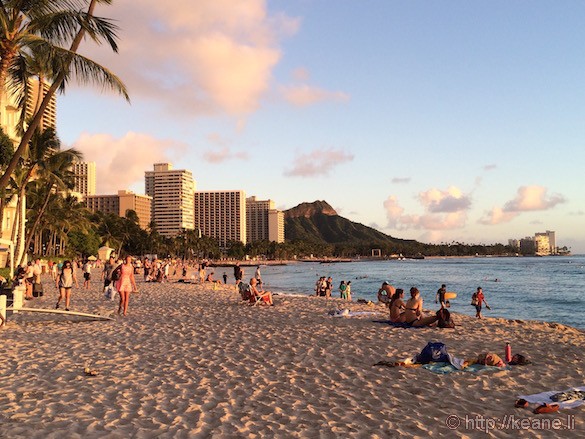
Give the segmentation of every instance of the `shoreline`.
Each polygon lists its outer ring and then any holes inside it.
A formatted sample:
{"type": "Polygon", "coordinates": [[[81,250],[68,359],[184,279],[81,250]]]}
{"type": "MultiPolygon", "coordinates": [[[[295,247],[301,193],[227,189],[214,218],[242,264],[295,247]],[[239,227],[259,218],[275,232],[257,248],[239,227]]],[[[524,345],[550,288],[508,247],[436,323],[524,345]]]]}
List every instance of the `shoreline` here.
{"type": "MultiPolygon", "coordinates": [[[[233,285],[223,286],[171,283],[140,283],[140,292],[131,296],[129,315],[110,322],[98,322],[77,318],[24,313],[8,317],[8,326],[0,331],[6,350],[0,361],[0,397],[3,434],[7,437],[173,437],[177,436],[282,437],[373,437],[414,436],[485,437],[485,432],[474,428],[448,429],[445,423],[449,415],[462,419],[475,416],[499,418],[508,415],[529,419],[566,419],[567,415],[575,416],[575,430],[557,430],[556,437],[577,437],[584,432],[583,407],[538,416],[526,409],[513,408],[517,396],[583,385],[582,349],[585,344],[585,331],[560,324],[490,318],[479,320],[453,312],[456,329],[403,329],[376,322],[388,318],[384,305],[351,304],[335,298],[275,296],[275,307],[249,306],[242,303],[233,285]],[[513,353],[524,353],[533,364],[501,371],[461,372],[439,375],[424,369],[374,367],[378,361],[402,360],[419,352],[428,341],[443,341],[452,355],[465,358],[490,350],[502,356],[506,340],[512,343],[513,353]],[[380,315],[366,314],[338,318],[326,316],[329,310],[346,306],[356,313],[378,311],[380,315]],[[100,375],[88,378],[82,371],[87,361],[100,375]]],[[[72,309],[106,313],[115,311],[118,303],[105,301],[100,293],[98,281],[92,281],[92,290],[73,289],[72,309]]],[[[45,296],[28,305],[51,307],[56,293],[47,280],[45,296]]],[[[518,430],[519,437],[550,437],[550,431],[518,430]]],[[[499,438],[510,431],[492,431],[499,438]]]]}

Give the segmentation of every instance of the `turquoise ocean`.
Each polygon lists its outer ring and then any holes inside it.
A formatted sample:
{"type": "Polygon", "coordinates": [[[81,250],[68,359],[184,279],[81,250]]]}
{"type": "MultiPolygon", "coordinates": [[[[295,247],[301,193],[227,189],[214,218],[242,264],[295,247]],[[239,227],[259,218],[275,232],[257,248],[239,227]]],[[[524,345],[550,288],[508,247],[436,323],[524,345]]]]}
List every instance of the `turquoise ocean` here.
{"type": "MultiPolygon", "coordinates": [[[[417,260],[361,261],[332,263],[300,262],[282,266],[261,266],[261,273],[266,289],[283,294],[314,294],[314,286],[318,276],[332,276],[334,284],[334,297],[340,297],[337,289],[341,280],[351,281],[353,301],[360,298],[376,301],[376,294],[383,281],[388,281],[396,287],[405,289],[407,298],[410,287],[415,286],[420,290],[426,309],[435,309],[435,295],[442,283],[447,284],[447,291],[457,292],[458,297],[451,301],[451,310],[460,313],[474,315],[475,310],[470,304],[472,294],[480,285],[492,310],[485,310],[484,315],[488,317],[556,322],[585,329],[585,256],[554,257],[506,257],[444,258],[417,260]]],[[[245,279],[252,277],[255,267],[245,267],[245,279]]],[[[231,270],[227,272],[230,278],[229,282],[234,282],[231,270]]]]}

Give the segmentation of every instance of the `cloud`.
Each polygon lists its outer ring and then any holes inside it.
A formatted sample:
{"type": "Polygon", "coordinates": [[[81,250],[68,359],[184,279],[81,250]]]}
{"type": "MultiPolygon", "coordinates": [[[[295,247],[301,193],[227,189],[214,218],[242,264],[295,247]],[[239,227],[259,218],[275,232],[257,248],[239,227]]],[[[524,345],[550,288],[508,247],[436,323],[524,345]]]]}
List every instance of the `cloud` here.
{"type": "Polygon", "coordinates": [[[569,213],[570,216],[584,216],[585,214],[585,212],[581,210],[577,211],[574,211],[569,213]]]}
{"type": "Polygon", "coordinates": [[[483,165],[483,170],[486,171],[491,171],[496,169],[497,167],[497,165],[495,164],[489,164],[484,166],[483,165]]]}
{"type": "Polygon", "coordinates": [[[203,153],[203,160],[209,163],[222,163],[231,160],[247,160],[249,157],[246,152],[233,152],[229,147],[223,147],[223,148],[212,150],[207,151],[203,153]]]}
{"type": "Polygon", "coordinates": [[[518,188],[516,198],[505,203],[503,207],[495,207],[490,211],[485,212],[485,216],[478,220],[478,223],[486,225],[495,225],[509,222],[515,218],[523,212],[548,210],[553,208],[557,205],[566,202],[565,198],[559,194],[548,195],[548,189],[541,186],[523,186],[518,188]]]}
{"type": "Polygon", "coordinates": [[[484,217],[479,219],[478,223],[485,225],[495,225],[509,222],[518,216],[518,213],[514,212],[506,212],[501,208],[495,207],[490,211],[485,212],[484,217]]]}
{"type": "Polygon", "coordinates": [[[464,195],[457,187],[451,187],[446,191],[441,191],[437,189],[431,189],[418,195],[418,199],[425,211],[423,214],[405,214],[404,209],[399,203],[395,196],[390,196],[384,201],[384,205],[388,222],[388,227],[400,230],[415,229],[438,230],[447,230],[456,229],[464,227],[467,221],[467,211],[471,205],[471,201],[468,195],[464,195]]]}
{"type": "Polygon", "coordinates": [[[451,213],[466,210],[471,206],[471,201],[470,197],[465,195],[456,187],[451,187],[446,191],[441,191],[434,188],[419,194],[419,199],[429,212],[436,213],[451,213]]]}
{"type": "Polygon", "coordinates": [[[396,177],[392,179],[391,182],[395,184],[405,184],[410,182],[412,178],[408,177],[396,177]]]}
{"type": "Polygon", "coordinates": [[[293,79],[298,82],[306,82],[309,80],[310,76],[309,72],[306,68],[300,67],[294,70],[293,69],[292,75],[293,79]]]}
{"type": "Polygon", "coordinates": [[[291,169],[285,170],[284,175],[287,176],[304,177],[323,176],[327,176],[332,172],[335,167],[344,163],[354,160],[354,155],[337,149],[330,148],[318,150],[305,154],[300,154],[295,158],[291,169]]]}
{"type": "Polygon", "coordinates": [[[174,0],[171,4],[158,0],[141,0],[139,8],[131,1],[114,2],[110,7],[100,8],[95,12],[115,19],[120,29],[119,56],[97,47],[89,47],[90,55],[106,65],[126,82],[132,99],[149,99],[166,104],[163,110],[186,116],[222,112],[240,116],[256,110],[262,97],[270,88],[274,69],[283,54],[280,45],[282,39],[297,32],[301,21],[281,14],[269,13],[266,0],[198,0],[174,0]]]}
{"type": "Polygon", "coordinates": [[[547,195],[548,190],[541,186],[523,186],[518,189],[516,198],[507,202],[504,206],[503,210],[507,212],[514,212],[535,211],[548,210],[553,208],[557,205],[566,202],[565,198],[559,194],[553,194],[550,196],[547,195]]]}
{"type": "Polygon", "coordinates": [[[118,190],[127,189],[131,186],[141,182],[143,187],[145,169],[152,169],[152,163],[170,162],[170,157],[175,154],[180,154],[186,146],[176,142],[158,139],[139,133],[130,132],[119,139],[107,134],[93,134],[84,133],[76,140],[72,146],[82,152],[84,156],[84,161],[92,161],[96,163],[97,183],[96,193],[101,194],[115,194],[118,190]]]}
{"type": "Polygon", "coordinates": [[[283,86],[281,89],[281,93],[285,100],[294,105],[301,107],[311,105],[316,103],[328,101],[337,102],[344,102],[349,100],[349,95],[342,92],[335,92],[329,91],[308,85],[304,84],[299,85],[283,86]]]}

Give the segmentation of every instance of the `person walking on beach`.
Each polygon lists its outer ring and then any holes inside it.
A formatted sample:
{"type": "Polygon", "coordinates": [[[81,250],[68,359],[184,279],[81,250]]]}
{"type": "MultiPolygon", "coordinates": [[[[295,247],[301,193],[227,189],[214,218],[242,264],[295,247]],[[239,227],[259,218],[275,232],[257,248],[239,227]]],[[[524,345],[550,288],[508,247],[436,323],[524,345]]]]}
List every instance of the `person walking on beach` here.
{"type": "Polygon", "coordinates": [[[55,309],[59,309],[61,300],[65,300],[65,310],[69,311],[71,291],[74,283],[77,288],[79,287],[77,279],[71,261],[65,261],[62,268],[61,272],[57,278],[56,282],[56,286],[59,291],[59,297],[55,307],[55,309]]]}
{"type": "Polygon", "coordinates": [[[228,277],[226,272],[224,270],[223,274],[223,278],[224,284],[227,284],[227,279],[228,277]]]}
{"type": "Polygon", "coordinates": [[[485,303],[486,308],[491,311],[491,307],[488,304],[483,293],[482,287],[478,287],[476,293],[474,293],[476,301],[476,306],[475,304],[476,312],[476,318],[481,319],[482,317],[481,313],[482,309],[482,304],[485,303]]]}
{"type": "Polygon", "coordinates": [[[241,267],[239,262],[238,261],[234,267],[234,273],[236,289],[237,290],[239,284],[242,280],[243,276],[243,271],[241,267]]]}
{"type": "Polygon", "coordinates": [[[91,265],[90,261],[86,259],[83,265],[83,269],[84,285],[83,285],[85,289],[89,289],[90,287],[91,273],[91,265]]]}
{"type": "Polygon", "coordinates": [[[255,278],[260,289],[262,289],[262,279],[260,271],[260,266],[257,266],[255,272],[254,278],[255,278]]]}
{"type": "Polygon", "coordinates": [[[108,261],[104,264],[104,267],[102,272],[101,277],[104,282],[104,289],[110,285],[112,278],[111,280],[112,273],[116,266],[116,264],[114,256],[110,256],[108,261]]]}
{"type": "Polygon", "coordinates": [[[346,282],[343,280],[342,280],[339,286],[340,298],[344,299],[345,295],[346,287],[347,289],[346,282]]]}
{"type": "Polygon", "coordinates": [[[116,289],[118,290],[120,297],[120,301],[118,311],[119,315],[122,311],[124,316],[126,316],[128,307],[130,294],[134,291],[137,291],[136,283],[134,273],[134,269],[131,256],[127,256],[121,267],[121,277],[117,282],[116,289]]]}

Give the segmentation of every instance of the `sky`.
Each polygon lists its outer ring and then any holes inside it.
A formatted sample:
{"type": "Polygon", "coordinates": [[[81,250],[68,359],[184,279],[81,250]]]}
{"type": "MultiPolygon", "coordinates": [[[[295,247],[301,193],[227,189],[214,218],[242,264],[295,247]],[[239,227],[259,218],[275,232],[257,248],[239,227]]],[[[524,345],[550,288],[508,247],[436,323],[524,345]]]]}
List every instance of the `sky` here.
{"type": "Polygon", "coordinates": [[[160,161],[193,172],[197,190],[244,190],[247,196],[273,200],[283,211],[306,201],[325,200],[342,216],[396,237],[430,243],[457,242],[480,244],[504,243],[550,229],[556,231],[557,245],[570,247],[574,253],[585,253],[585,145],[585,1],[518,1],[270,0],[139,0],[114,0],[113,6],[100,5],[95,14],[113,19],[119,28],[119,54],[85,40],[80,52],[108,67],[125,82],[132,102],[92,86],[71,84],[58,99],[58,133],[64,145],[82,150],[85,160],[97,162],[97,194],[112,194],[123,188],[144,194],[144,172],[160,161]]]}

